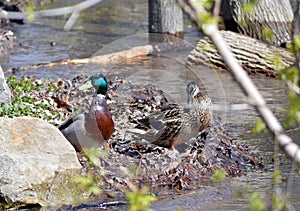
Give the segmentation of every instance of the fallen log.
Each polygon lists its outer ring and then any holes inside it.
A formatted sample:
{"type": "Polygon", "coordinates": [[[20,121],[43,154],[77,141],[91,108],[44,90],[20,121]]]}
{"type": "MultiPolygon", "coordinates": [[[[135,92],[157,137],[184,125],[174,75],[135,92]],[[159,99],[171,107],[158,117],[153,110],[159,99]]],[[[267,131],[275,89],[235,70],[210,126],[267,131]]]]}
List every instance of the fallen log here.
{"type": "MultiPolygon", "coordinates": [[[[272,77],[275,77],[278,72],[278,67],[274,63],[274,58],[281,58],[281,67],[286,68],[291,66],[295,63],[295,59],[292,53],[291,53],[286,49],[266,44],[256,39],[247,36],[232,32],[228,31],[221,31],[221,35],[228,44],[230,49],[241,65],[248,73],[252,73],[261,74],[272,77]]],[[[221,57],[208,37],[205,37],[199,41],[195,49],[189,54],[188,58],[187,65],[190,66],[201,64],[204,65],[208,65],[214,68],[221,69],[228,69],[227,64],[226,66],[222,57],[221,57]]]]}
{"type": "Polygon", "coordinates": [[[12,68],[5,71],[5,74],[15,73],[19,71],[23,71],[29,69],[35,69],[43,67],[49,67],[67,65],[72,65],[89,64],[87,63],[94,64],[105,65],[116,64],[120,63],[128,59],[139,56],[144,56],[152,54],[161,54],[165,52],[172,51],[178,51],[182,50],[191,49],[191,46],[186,43],[179,40],[178,42],[172,42],[160,43],[156,45],[150,45],[140,46],[134,47],[128,50],[102,55],[94,56],[90,58],[77,59],[67,60],[61,60],[52,62],[29,65],[17,67],[12,68]]]}

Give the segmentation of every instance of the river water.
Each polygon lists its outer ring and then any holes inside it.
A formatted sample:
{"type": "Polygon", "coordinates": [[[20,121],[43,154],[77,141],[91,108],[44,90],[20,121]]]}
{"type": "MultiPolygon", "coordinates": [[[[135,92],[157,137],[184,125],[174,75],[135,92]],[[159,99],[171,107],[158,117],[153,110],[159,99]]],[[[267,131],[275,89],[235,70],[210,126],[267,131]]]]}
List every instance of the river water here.
{"type": "MultiPolygon", "coordinates": [[[[108,67],[96,67],[92,65],[78,66],[58,66],[34,69],[30,68],[26,71],[15,73],[18,75],[34,75],[39,78],[47,77],[56,78],[71,78],[77,74],[83,72],[87,73],[102,70],[110,77],[116,74],[123,75],[132,80],[153,83],[166,92],[177,101],[181,102],[185,101],[184,96],[185,84],[192,80],[200,82],[213,101],[216,114],[222,117],[222,121],[225,125],[230,136],[238,143],[246,145],[266,155],[266,164],[270,170],[274,169],[272,159],[274,152],[274,142],[270,134],[264,133],[253,135],[251,131],[258,116],[254,110],[246,104],[247,99],[228,72],[222,71],[216,71],[209,68],[200,66],[192,70],[187,69],[184,64],[189,51],[194,47],[201,34],[190,25],[186,19],[184,32],[185,42],[191,47],[183,51],[175,52],[161,56],[134,58],[116,65],[108,67]]],[[[130,1],[120,0],[118,1],[103,1],[96,6],[83,12],[71,32],[66,32],[62,30],[66,20],[62,17],[39,19],[24,25],[17,25],[12,28],[17,37],[17,42],[20,46],[14,54],[0,62],[4,70],[16,67],[66,59],[84,58],[128,49],[134,46],[144,45],[148,43],[147,26],[147,1],[140,1],[136,0],[130,1]],[[55,42],[54,46],[49,44],[55,42]]],[[[252,172],[245,176],[224,181],[226,187],[232,187],[231,191],[222,192],[224,185],[220,185],[220,194],[214,202],[210,201],[201,203],[196,200],[183,196],[154,203],[152,207],[156,210],[163,210],[163,206],[168,205],[166,210],[173,210],[177,208],[185,210],[234,210],[249,209],[249,204],[246,197],[239,197],[233,194],[234,190],[239,190],[248,188],[248,192],[260,192],[263,200],[270,204],[274,188],[272,184],[272,171],[263,173],[259,172],[252,172]]],[[[285,118],[284,109],[288,106],[286,94],[288,90],[282,81],[261,76],[251,76],[272,110],[283,124],[285,118]]],[[[291,203],[297,211],[300,206],[300,179],[290,162],[284,158],[283,153],[279,153],[283,181],[280,185],[282,193],[291,192],[291,203]]],[[[296,131],[288,132],[299,144],[300,133],[296,131]]],[[[58,1],[55,7],[72,4],[76,1],[58,1]]],[[[191,193],[194,198],[200,197],[205,198],[209,193],[205,192],[199,195],[191,193]]]]}

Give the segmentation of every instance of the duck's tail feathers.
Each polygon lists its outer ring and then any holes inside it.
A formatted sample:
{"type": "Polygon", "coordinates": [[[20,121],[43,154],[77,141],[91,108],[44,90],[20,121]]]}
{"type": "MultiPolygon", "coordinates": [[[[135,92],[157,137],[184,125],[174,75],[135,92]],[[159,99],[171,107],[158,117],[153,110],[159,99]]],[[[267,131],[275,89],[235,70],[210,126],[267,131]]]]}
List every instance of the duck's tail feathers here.
{"type": "Polygon", "coordinates": [[[62,131],[63,130],[69,127],[71,124],[79,119],[84,118],[81,116],[84,116],[84,114],[77,114],[73,116],[68,119],[59,126],[58,129],[62,131]]]}

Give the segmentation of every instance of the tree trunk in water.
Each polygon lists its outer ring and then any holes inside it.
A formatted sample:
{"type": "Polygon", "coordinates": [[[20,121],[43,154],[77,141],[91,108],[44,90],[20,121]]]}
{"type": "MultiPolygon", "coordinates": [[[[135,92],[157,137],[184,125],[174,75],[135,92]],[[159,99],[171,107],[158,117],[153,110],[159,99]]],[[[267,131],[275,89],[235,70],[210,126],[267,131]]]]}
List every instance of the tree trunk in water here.
{"type": "MultiPolygon", "coordinates": [[[[183,16],[181,8],[177,5],[176,0],[150,0],[148,1],[149,5],[149,33],[157,33],[174,36],[176,37],[183,38],[183,16]]],[[[170,38],[170,36],[164,36],[164,41],[168,41],[170,38]]]]}
{"type": "MultiPolygon", "coordinates": [[[[293,35],[296,36],[300,37],[300,9],[300,5],[299,1],[293,1],[294,18],[293,25],[293,35]]],[[[300,52],[298,51],[299,52],[295,52],[296,60],[296,66],[299,70],[300,68],[300,52]]],[[[300,78],[300,71],[298,71],[298,75],[300,78]]],[[[297,83],[299,83],[298,86],[300,86],[300,82],[297,83]]],[[[296,45],[296,43],[293,44],[296,45]]],[[[292,4],[292,1],[291,2],[292,4]]]]}
{"type": "Polygon", "coordinates": [[[289,0],[257,0],[254,6],[254,11],[250,12],[246,12],[243,8],[243,5],[248,4],[251,0],[223,0],[221,8],[221,14],[224,19],[225,26],[227,30],[229,30],[242,33],[254,38],[273,44],[277,46],[284,46],[287,42],[291,40],[291,26],[293,19],[293,11],[289,0]],[[272,37],[271,39],[263,33],[269,28],[272,32],[272,37]]]}

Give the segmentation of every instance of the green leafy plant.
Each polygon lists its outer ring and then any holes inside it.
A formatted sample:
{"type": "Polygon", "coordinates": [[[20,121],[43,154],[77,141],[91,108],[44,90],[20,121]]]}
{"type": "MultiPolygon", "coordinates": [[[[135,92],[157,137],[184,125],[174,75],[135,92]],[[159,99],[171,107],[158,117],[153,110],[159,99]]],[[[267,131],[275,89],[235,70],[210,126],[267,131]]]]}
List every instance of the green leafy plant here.
{"type": "Polygon", "coordinates": [[[284,210],[284,209],[289,202],[289,196],[287,195],[285,200],[282,200],[278,194],[274,194],[274,197],[273,195],[272,200],[273,210],[276,211],[284,210]]]}
{"type": "Polygon", "coordinates": [[[289,101],[289,105],[287,109],[287,119],[285,123],[285,127],[300,125],[300,98],[299,94],[296,89],[299,89],[298,85],[299,83],[299,71],[297,68],[293,67],[291,68],[285,69],[280,71],[278,75],[278,77],[286,81],[290,88],[289,94],[288,97],[289,101]]]}
{"type": "Polygon", "coordinates": [[[221,183],[224,179],[226,175],[227,174],[225,169],[216,169],[218,170],[214,170],[212,171],[211,182],[216,183],[221,183]]]}
{"type": "MultiPolygon", "coordinates": [[[[273,210],[280,211],[278,210],[283,210],[289,202],[290,201],[289,194],[283,193],[278,192],[280,191],[275,191],[272,198],[272,204],[273,210]]],[[[281,179],[281,171],[279,170],[274,170],[273,175],[273,181],[275,185],[275,188],[280,183],[281,179]]]]}
{"type": "Polygon", "coordinates": [[[294,35],[292,39],[292,42],[291,42],[287,44],[287,48],[293,53],[295,54],[299,52],[300,52],[300,36],[298,35],[294,35]]]}
{"type": "Polygon", "coordinates": [[[250,0],[249,2],[242,4],[242,8],[241,6],[243,12],[246,14],[249,14],[254,12],[255,4],[256,4],[256,0],[250,0]]]}
{"type": "Polygon", "coordinates": [[[105,172],[103,171],[99,171],[101,172],[94,173],[88,172],[86,175],[74,177],[73,180],[78,186],[80,188],[86,192],[96,195],[98,195],[102,194],[102,190],[101,187],[103,184],[103,177],[105,176],[105,172]]]}
{"type": "Polygon", "coordinates": [[[38,97],[44,93],[59,89],[55,85],[47,86],[45,85],[47,80],[49,80],[49,78],[41,80],[36,80],[32,77],[22,77],[18,80],[15,76],[11,76],[7,78],[7,83],[11,90],[12,94],[12,101],[10,105],[6,104],[0,105],[0,116],[5,117],[9,117],[28,116],[40,118],[50,122],[54,119],[58,119],[62,118],[60,113],[56,112],[51,112],[51,107],[50,103],[46,98],[38,97]]]}
{"type": "MultiPolygon", "coordinates": [[[[55,2],[55,0],[42,0],[38,2],[40,3],[38,3],[35,1],[26,0],[25,3],[26,1],[24,8],[24,10],[28,15],[27,19],[31,22],[35,20],[35,17],[34,12],[39,8],[37,8],[39,4],[42,8],[43,7],[47,4],[53,2],[55,2]]],[[[20,1],[15,1],[18,2],[20,1]]]]}
{"type": "Polygon", "coordinates": [[[243,17],[238,19],[239,24],[244,27],[248,25],[249,20],[250,16],[254,11],[256,2],[256,0],[251,0],[247,2],[244,2],[241,6],[241,10],[243,13],[244,14],[243,17]]]}
{"type": "Polygon", "coordinates": [[[198,0],[198,3],[202,5],[206,10],[211,10],[213,5],[214,1],[210,0],[198,0]]]}
{"type": "Polygon", "coordinates": [[[256,211],[260,211],[265,210],[266,207],[265,204],[261,198],[260,193],[256,192],[252,193],[248,198],[249,199],[247,199],[251,207],[251,210],[256,211]]]}
{"type": "Polygon", "coordinates": [[[99,166],[99,159],[102,157],[106,157],[108,153],[107,152],[106,150],[100,150],[96,148],[92,148],[90,149],[85,149],[84,152],[85,152],[87,161],[85,162],[86,168],[86,172],[85,174],[81,176],[77,176],[73,178],[73,181],[85,192],[96,195],[102,194],[102,191],[101,186],[103,186],[103,180],[105,177],[105,171],[102,170],[98,168],[99,166]]]}
{"type": "Polygon", "coordinates": [[[261,118],[257,118],[259,119],[256,119],[256,123],[254,127],[252,129],[252,133],[259,133],[263,131],[266,131],[266,125],[261,118]]]}
{"type": "Polygon", "coordinates": [[[86,156],[87,161],[86,163],[87,167],[92,168],[96,168],[100,165],[99,162],[99,158],[104,158],[108,156],[108,151],[106,150],[100,150],[97,148],[87,148],[83,150],[86,156]]]}
{"type": "Polygon", "coordinates": [[[144,187],[137,189],[139,188],[134,188],[130,193],[129,191],[126,195],[126,198],[130,206],[129,210],[132,211],[146,211],[150,209],[150,206],[152,202],[156,201],[156,197],[149,194],[149,192],[148,188],[144,186],[144,187]]]}
{"type": "Polygon", "coordinates": [[[272,28],[266,27],[265,27],[262,32],[263,36],[263,40],[268,43],[272,43],[272,42],[274,39],[274,35],[272,30],[270,29],[272,28]]]}

